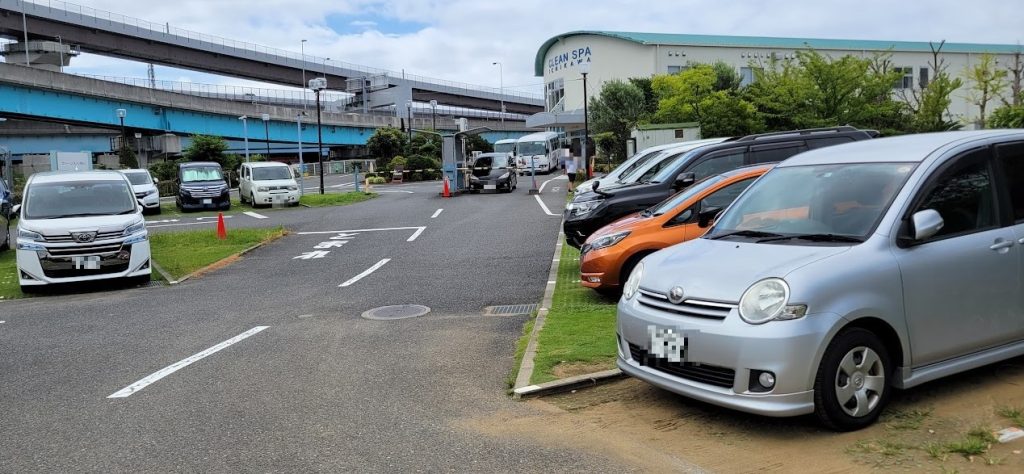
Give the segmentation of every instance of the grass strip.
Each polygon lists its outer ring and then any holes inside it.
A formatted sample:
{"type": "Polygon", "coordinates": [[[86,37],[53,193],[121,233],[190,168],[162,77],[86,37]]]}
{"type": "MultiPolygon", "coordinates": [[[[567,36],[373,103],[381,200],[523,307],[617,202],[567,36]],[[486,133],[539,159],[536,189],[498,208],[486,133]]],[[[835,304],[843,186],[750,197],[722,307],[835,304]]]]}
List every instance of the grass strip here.
{"type": "Polygon", "coordinates": [[[311,207],[318,207],[339,206],[353,204],[371,199],[378,195],[374,193],[352,191],[343,193],[313,194],[306,194],[301,197],[300,203],[311,207]]]}
{"type": "Polygon", "coordinates": [[[267,229],[229,229],[225,240],[218,239],[214,229],[150,234],[152,258],[164,269],[177,280],[200,269],[237,254],[242,251],[257,244],[275,239],[285,234],[284,228],[279,227],[267,229]]]}
{"type": "Polygon", "coordinates": [[[20,298],[24,297],[19,286],[15,251],[13,248],[5,251],[0,251],[0,301],[20,298]]]}

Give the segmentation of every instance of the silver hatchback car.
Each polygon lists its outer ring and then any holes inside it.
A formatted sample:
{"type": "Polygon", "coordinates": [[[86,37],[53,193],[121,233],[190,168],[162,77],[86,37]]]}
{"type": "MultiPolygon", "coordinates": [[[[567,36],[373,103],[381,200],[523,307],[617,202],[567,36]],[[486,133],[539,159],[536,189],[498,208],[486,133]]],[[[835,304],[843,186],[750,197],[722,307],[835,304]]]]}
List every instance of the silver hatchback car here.
{"type": "Polygon", "coordinates": [[[768,416],[788,416],[814,413],[826,426],[838,430],[860,429],[876,421],[893,388],[906,388],[1024,353],[1024,131],[1004,130],[923,134],[864,141],[807,152],[788,159],[754,183],[720,216],[713,229],[701,238],[648,255],[631,275],[618,306],[618,366],[628,374],[668,390],[714,404],[768,416]]]}

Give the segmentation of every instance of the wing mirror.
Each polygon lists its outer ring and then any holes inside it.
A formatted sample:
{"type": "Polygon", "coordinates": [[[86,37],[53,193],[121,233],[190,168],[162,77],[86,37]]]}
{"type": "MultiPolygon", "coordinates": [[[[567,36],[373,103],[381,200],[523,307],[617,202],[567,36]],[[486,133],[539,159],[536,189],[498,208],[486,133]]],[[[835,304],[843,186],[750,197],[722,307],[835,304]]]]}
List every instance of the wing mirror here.
{"type": "Polygon", "coordinates": [[[692,172],[688,172],[686,173],[682,173],[678,175],[673,185],[676,190],[680,190],[688,187],[693,184],[696,180],[695,174],[692,172]]]}
{"type": "Polygon", "coordinates": [[[600,187],[600,182],[599,180],[595,180],[592,184],[592,190],[595,192],[597,192],[599,187],[600,187]]]}
{"type": "Polygon", "coordinates": [[[705,228],[709,227],[716,217],[721,213],[722,209],[721,207],[712,207],[701,211],[698,215],[698,226],[701,228],[705,228]]]}
{"type": "Polygon", "coordinates": [[[914,240],[919,241],[927,239],[937,234],[944,227],[944,221],[940,214],[935,210],[931,209],[926,209],[912,214],[911,221],[914,240]]]}
{"type": "Polygon", "coordinates": [[[16,204],[11,208],[10,213],[11,216],[15,215],[20,214],[21,206],[22,208],[21,204],[16,204]]]}
{"type": "Polygon", "coordinates": [[[154,184],[158,184],[159,183],[159,179],[158,179],[154,177],[152,180],[154,184]]]}

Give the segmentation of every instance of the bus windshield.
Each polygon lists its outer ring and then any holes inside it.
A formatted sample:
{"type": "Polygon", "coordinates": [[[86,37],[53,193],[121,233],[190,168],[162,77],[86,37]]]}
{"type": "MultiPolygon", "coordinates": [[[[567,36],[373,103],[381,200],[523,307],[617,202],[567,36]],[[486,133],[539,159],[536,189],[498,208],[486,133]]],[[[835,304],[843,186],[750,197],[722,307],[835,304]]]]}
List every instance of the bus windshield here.
{"type": "Polygon", "coordinates": [[[518,153],[520,156],[541,155],[546,155],[547,151],[546,142],[540,141],[534,142],[522,142],[518,143],[518,153]]]}

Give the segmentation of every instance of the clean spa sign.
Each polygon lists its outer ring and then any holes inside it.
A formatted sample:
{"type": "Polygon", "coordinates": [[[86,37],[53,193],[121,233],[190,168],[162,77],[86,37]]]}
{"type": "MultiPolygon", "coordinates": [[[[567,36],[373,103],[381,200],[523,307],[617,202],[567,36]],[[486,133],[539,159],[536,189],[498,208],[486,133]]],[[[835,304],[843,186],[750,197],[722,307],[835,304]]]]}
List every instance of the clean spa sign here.
{"type": "Polygon", "coordinates": [[[586,62],[591,62],[591,48],[587,46],[549,56],[547,63],[547,67],[548,73],[552,73],[567,69],[586,62]]]}

